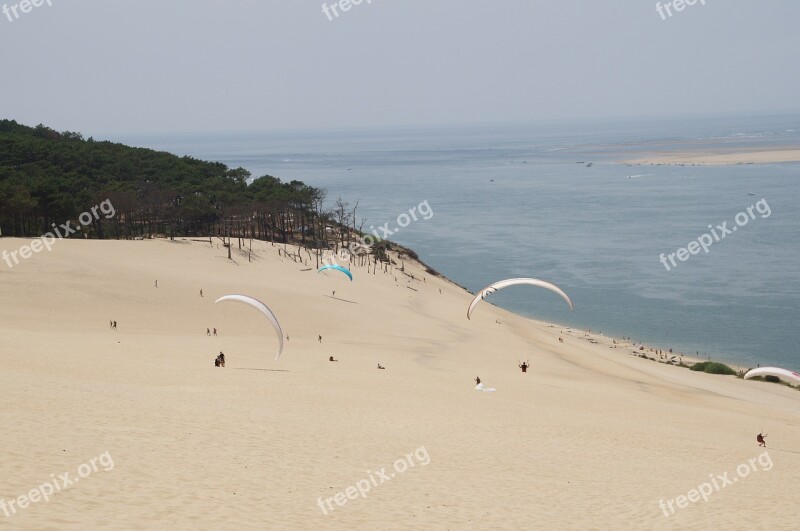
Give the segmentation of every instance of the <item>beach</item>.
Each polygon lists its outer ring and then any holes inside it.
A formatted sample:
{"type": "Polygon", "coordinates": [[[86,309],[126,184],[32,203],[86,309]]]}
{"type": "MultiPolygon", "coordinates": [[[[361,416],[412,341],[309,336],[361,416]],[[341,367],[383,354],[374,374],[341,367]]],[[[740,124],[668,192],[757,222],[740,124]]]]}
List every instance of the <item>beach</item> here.
{"type": "Polygon", "coordinates": [[[765,164],[800,162],[800,148],[793,146],[783,148],[771,146],[766,148],[746,147],[678,152],[655,152],[642,157],[620,161],[624,164],[637,165],[699,165],[703,166],[714,165],[765,164]]]}
{"type": "MultiPolygon", "coordinates": [[[[792,529],[792,515],[780,510],[796,503],[796,471],[800,461],[800,392],[789,387],[695,372],[641,358],[615,338],[521,317],[482,301],[468,321],[465,311],[473,295],[414,261],[397,255],[390,272],[354,265],[352,282],[340,272],[318,273],[316,260],[291,246],[234,240],[231,261],[219,240],[161,239],[138,241],[58,240],[50,252],[41,252],[11,268],[0,262],[2,348],[0,352],[4,458],[0,463],[0,501],[14,500],[67,472],[81,479],[44,500],[0,514],[0,522],[14,529],[247,528],[278,529],[537,529],[542,528],[689,529],[764,527],[792,529]],[[277,336],[265,317],[247,306],[213,302],[225,294],[256,296],[273,310],[288,338],[281,358],[276,362],[277,336]],[[737,480],[685,505],[693,489],[723,473],[737,480]],[[84,477],[81,466],[102,455],[108,455],[84,477]],[[768,432],[767,449],[756,446],[755,435],[768,432]],[[476,376],[496,393],[475,391],[476,376]],[[226,368],[213,367],[220,350],[226,354],[226,368]],[[522,374],[517,363],[528,360],[532,368],[522,374]]],[[[0,250],[14,251],[31,240],[2,238],[0,250]]]]}

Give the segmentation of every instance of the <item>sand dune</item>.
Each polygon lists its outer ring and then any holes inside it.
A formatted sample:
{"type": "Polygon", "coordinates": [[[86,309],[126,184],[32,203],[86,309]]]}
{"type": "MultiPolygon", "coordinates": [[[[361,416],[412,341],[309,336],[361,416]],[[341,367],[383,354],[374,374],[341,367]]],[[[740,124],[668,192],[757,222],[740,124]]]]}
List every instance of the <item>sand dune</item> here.
{"type": "MultiPolygon", "coordinates": [[[[74,478],[80,466],[108,451],[114,468],[98,470],[51,497],[6,516],[0,507],[0,527],[15,529],[168,529],[553,529],[794,528],[800,446],[800,393],[788,387],[697,373],[640,359],[601,336],[591,345],[582,332],[521,318],[485,303],[466,321],[469,293],[405,260],[407,275],[354,268],[355,282],[337,273],[321,274],[278,254],[279,246],[254,241],[252,262],[235,248],[233,262],[218,245],[192,241],[63,241],[10,269],[0,262],[0,364],[4,456],[0,463],[0,500],[13,500],[66,471],[74,478]],[[686,494],[715,475],[735,476],[736,467],[762,454],[753,437],[766,429],[771,470],[764,466],[713,494],[665,516],[658,504],[686,494]],[[276,312],[289,338],[281,361],[273,361],[277,340],[266,319],[243,305],[213,305],[219,295],[242,292],[262,299],[276,312]],[[325,499],[366,481],[370,490],[341,505],[325,508],[325,499]],[[220,349],[227,354],[227,368],[215,369],[212,362],[220,349]],[[476,374],[497,393],[474,392],[476,374]],[[383,467],[395,476],[378,485],[374,474],[383,467]],[[515,367],[519,359],[530,359],[532,369],[524,375],[515,367]],[[206,337],[206,327],[217,327],[219,337],[206,337]],[[108,320],[118,321],[118,330],[109,330],[108,320]]],[[[0,239],[0,249],[15,250],[26,240],[0,239]]]]}

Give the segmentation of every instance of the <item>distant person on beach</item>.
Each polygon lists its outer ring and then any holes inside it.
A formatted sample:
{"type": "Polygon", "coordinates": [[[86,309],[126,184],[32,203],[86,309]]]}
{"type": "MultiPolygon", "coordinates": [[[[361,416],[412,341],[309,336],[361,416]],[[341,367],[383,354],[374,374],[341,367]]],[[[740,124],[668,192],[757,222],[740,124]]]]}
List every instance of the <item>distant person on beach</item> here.
{"type": "Polygon", "coordinates": [[[558,340],[561,344],[562,343],[564,342],[562,337],[559,337],[558,340]]]}
{"type": "Polygon", "coordinates": [[[761,435],[763,434],[759,433],[756,438],[759,445],[764,447],[766,446],[765,439],[766,435],[761,435]]]}
{"type": "Polygon", "coordinates": [[[221,350],[218,357],[219,358],[221,365],[221,367],[225,367],[225,356],[223,352],[221,350]]]}
{"type": "Polygon", "coordinates": [[[200,289],[200,296],[203,297],[203,289],[200,289]]]}
{"type": "Polygon", "coordinates": [[[476,385],[480,385],[481,381],[479,377],[476,377],[475,379],[476,385]]]}
{"type": "Polygon", "coordinates": [[[109,328],[112,329],[113,327],[113,321],[109,321],[109,328]]]}
{"type": "Polygon", "coordinates": [[[220,367],[221,365],[221,361],[218,355],[215,359],[215,367],[220,367]]]}
{"type": "Polygon", "coordinates": [[[210,336],[211,334],[211,332],[209,328],[207,328],[207,336],[210,336]]]}
{"type": "Polygon", "coordinates": [[[158,288],[158,280],[155,280],[155,288],[158,288]]]}
{"type": "Polygon", "coordinates": [[[335,297],[335,290],[332,290],[332,297],[336,298],[335,297]]]}
{"type": "Polygon", "coordinates": [[[519,365],[519,368],[521,368],[522,372],[525,373],[530,365],[529,365],[527,361],[519,365]]]}
{"type": "Polygon", "coordinates": [[[290,338],[288,334],[286,335],[286,339],[288,342],[290,338]]]}
{"type": "Polygon", "coordinates": [[[215,328],[213,328],[213,336],[217,336],[217,329],[215,328]]]}
{"type": "Polygon", "coordinates": [[[318,337],[318,342],[321,343],[322,341],[322,337],[320,334],[318,337]]]}
{"type": "Polygon", "coordinates": [[[115,321],[113,321],[113,329],[116,330],[117,328],[117,322],[115,321]]]}
{"type": "Polygon", "coordinates": [[[329,359],[330,362],[337,362],[339,361],[332,356],[330,356],[329,359]]]}
{"type": "Polygon", "coordinates": [[[378,363],[377,368],[381,370],[385,370],[385,366],[384,368],[380,363],[378,363]]]}

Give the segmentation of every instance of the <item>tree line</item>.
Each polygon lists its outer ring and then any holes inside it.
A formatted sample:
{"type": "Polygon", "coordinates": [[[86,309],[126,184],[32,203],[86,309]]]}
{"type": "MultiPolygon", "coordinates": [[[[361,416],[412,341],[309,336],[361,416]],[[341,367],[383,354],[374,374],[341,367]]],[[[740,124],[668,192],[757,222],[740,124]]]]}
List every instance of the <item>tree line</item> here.
{"type": "Polygon", "coordinates": [[[348,203],[339,198],[334,209],[325,211],[326,191],[295,180],[287,182],[267,174],[250,182],[251,173],[241,167],[232,169],[223,164],[105,141],[98,141],[70,131],[58,132],[43,125],[29,127],[12,120],[0,120],[0,232],[1,236],[36,237],[50,230],[51,225],[78,219],[81,213],[106,200],[114,205],[115,214],[111,219],[100,218],[81,230],[80,237],[103,239],[129,239],[182,236],[251,238],[282,243],[295,243],[314,248],[338,247],[347,243],[361,227],[356,227],[356,206],[351,210],[348,203]]]}

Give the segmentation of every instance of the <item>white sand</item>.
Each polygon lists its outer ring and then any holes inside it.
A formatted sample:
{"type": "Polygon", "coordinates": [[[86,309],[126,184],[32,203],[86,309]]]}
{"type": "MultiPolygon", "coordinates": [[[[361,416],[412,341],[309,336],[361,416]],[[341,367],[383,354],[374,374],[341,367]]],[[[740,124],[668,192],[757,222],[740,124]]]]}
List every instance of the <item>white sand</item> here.
{"type": "MultiPolygon", "coordinates": [[[[51,253],[42,252],[10,270],[0,261],[0,385],[3,458],[0,462],[0,500],[12,500],[65,471],[75,478],[78,466],[108,450],[115,468],[94,473],[44,503],[40,501],[7,518],[0,509],[0,528],[21,529],[212,529],[554,529],[795,528],[800,458],[800,392],[783,386],[698,373],[637,358],[602,336],[595,346],[582,333],[527,320],[484,303],[466,320],[469,293],[406,262],[407,270],[427,282],[355,268],[352,283],[339,273],[322,274],[277,255],[278,247],[256,242],[253,263],[237,252],[230,263],[223,248],[190,241],[58,241],[51,253]],[[764,428],[773,469],[760,470],[667,518],[657,506],[726,471],[732,479],[737,466],[760,454],[753,437],[764,428]],[[316,502],[346,489],[422,446],[431,461],[416,466],[325,515],[316,502]],[[290,338],[281,361],[273,361],[277,340],[266,319],[243,305],[212,303],[220,295],[239,292],[261,298],[276,312],[290,338]],[[497,393],[474,391],[476,374],[497,393]],[[223,349],[229,366],[214,369],[213,359],[223,349]],[[533,366],[525,375],[515,365],[527,358],[533,366]],[[218,327],[220,337],[206,337],[206,327],[218,327]],[[108,330],[109,319],[118,320],[118,331],[108,330]]],[[[26,240],[0,239],[0,249],[15,250],[26,240]]]]}

